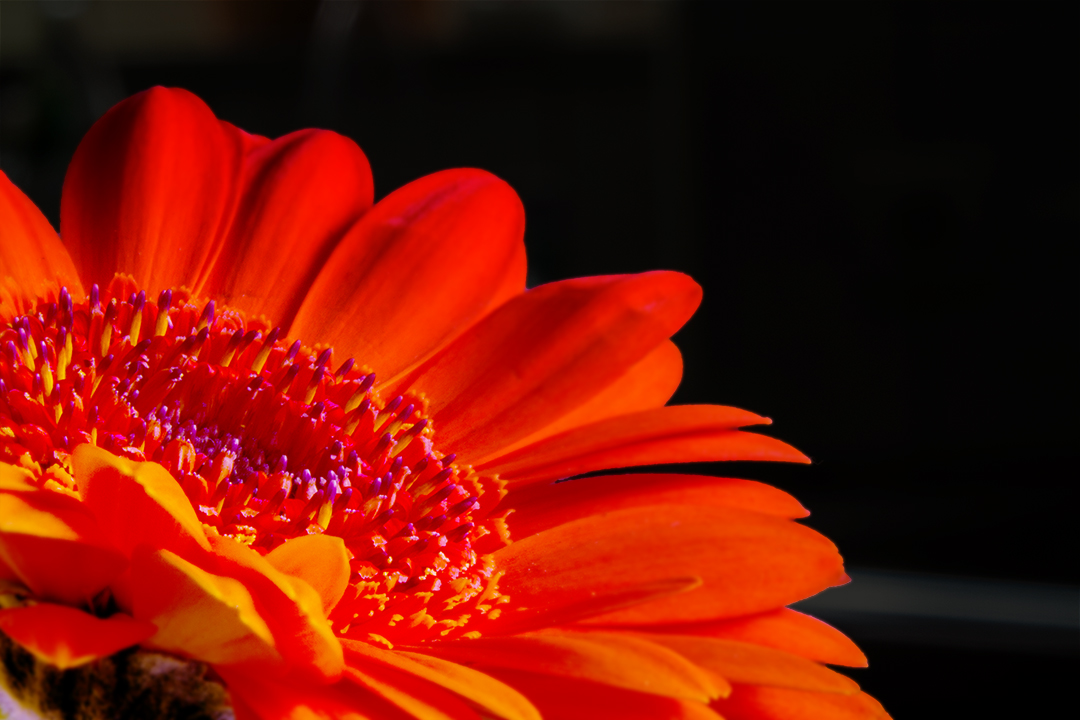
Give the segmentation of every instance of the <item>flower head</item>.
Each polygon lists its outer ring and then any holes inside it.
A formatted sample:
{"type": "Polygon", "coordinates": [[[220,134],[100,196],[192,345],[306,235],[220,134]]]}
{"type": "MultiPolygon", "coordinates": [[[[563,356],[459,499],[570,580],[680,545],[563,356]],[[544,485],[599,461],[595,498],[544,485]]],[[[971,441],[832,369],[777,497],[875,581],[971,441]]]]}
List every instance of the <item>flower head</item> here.
{"type": "Polygon", "coordinates": [[[839,555],[828,540],[793,520],[807,514],[788,494],[753,481],[674,474],[607,475],[560,481],[599,470],[688,461],[806,459],[789,445],[741,428],[770,422],[750,412],[719,406],[665,406],[682,376],[681,355],[669,339],[694,312],[702,291],[679,272],[585,278],[525,289],[524,211],[510,186],[482,170],[446,170],[410,183],[375,204],[368,162],[354,143],[327,131],[302,131],[271,141],[221,122],[189,92],[156,88],[122,102],[90,129],[64,181],[60,239],[33,205],[0,175],[0,623],[7,702],[111,716],[178,716],[183,707],[222,717],[477,718],[874,718],[886,715],[855,683],[821,664],[864,665],[862,653],[834,629],[783,606],[845,580],[839,555]]]}

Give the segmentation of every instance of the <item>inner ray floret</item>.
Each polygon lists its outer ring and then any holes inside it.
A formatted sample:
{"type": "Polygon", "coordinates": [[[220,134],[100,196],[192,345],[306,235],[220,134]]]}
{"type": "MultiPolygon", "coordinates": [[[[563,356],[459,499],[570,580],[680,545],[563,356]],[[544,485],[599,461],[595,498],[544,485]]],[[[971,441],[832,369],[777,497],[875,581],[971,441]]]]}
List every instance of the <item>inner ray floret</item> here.
{"type": "Polygon", "coordinates": [[[349,589],[329,617],[335,630],[344,635],[393,644],[464,634],[470,616],[496,616],[503,602],[488,553],[509,542],[499,479],[480,475],[437,448],[433,423],[424,414],[424,399],[407,394],[380,398],[374,372],[350,358],[335,366],[332,349],[287,340],[264,320],[193,299],[185,289],[164,290],[154,303],[127,277],[117,276],[104,292],[94,285],[84,300],[76,303],[66,289],[38,303],[35,312],[13,318],[0,333],[0,460],[30,465],[43,487],[77,492],[68,459],[73,447],[90,442],[130,460],[159,462],[175,476],[208,531],[231,537],[264,554],[295,537],[321,533],[342,537],[351,556],[349,589]]]}

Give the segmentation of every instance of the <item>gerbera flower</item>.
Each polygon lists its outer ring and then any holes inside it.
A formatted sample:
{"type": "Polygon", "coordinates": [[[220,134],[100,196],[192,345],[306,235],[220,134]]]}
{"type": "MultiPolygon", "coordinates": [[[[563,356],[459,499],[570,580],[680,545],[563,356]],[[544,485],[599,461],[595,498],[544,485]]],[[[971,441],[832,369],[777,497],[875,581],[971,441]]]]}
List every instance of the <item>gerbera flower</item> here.
{"type": "Polygon", "coordinates": [[[665,407],[681,377],[681,355],[669,339],[696,309],[701,291],[691,279],[674,271],[568,280],[526,290],[522,203],[504,182],[481,170],[450,170],[416,180],[375,204],[368,162],[354,143],[331,132],[307,130],[270,141],[220,121],[190,92],[156,88],[120,103],[95,124],[77,150],[64,183],[60,239],[32,203],[0,175],[0,611],[5,709],[85,717],[396,718],[874,718],[887,716],[854,682],[822,664],[864,665],[864,656],[843,634],[784,606],[845,580],[840,557],[828,539],[793,521],[808,513],[788,494],[752,481],[676,474],[576,476],[606,469],[689,461],[806,459],[787,444],[740,429],[770,422],[747,411],[715,406],[665,407]]]}

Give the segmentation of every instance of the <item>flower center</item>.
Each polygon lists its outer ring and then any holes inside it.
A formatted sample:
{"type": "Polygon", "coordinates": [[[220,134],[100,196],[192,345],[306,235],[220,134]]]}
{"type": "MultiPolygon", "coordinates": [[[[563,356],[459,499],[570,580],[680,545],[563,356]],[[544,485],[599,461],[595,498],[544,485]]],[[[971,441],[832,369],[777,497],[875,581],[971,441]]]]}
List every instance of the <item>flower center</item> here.
{"type": "Polygon", "coordinates": [[[185,290],[167,290],[151,303],[129,278],[118,276],[103,293],[95,285],[85,300],[76,304],[66,289],[37,304],[37,312],[14,318],[0,333],[0,460],[32,466],[43,485],[77,490],[68,461],[72,448],[87,441],[131,460],[160,462],[178,480],[205,526],[265,553],[296,536],[323,532],[343,538],[352,556],[350,587],[329,618],[338,633],[370,640],[412,643],[461,632],[470,615],[494,613],[500,601],[490,563],[481,555],[509,542],[503,516],[491,515],[502,494],[500,482],[454,464],[455,456],[435,449],[433,424],[424,416],[422,399],[405,395],[382,400],[375,386],[375,373],[349,359],[334,367],[332,349],[286,341],[262,319],[248,319],[236,311],[194,302],[185,290]]]}

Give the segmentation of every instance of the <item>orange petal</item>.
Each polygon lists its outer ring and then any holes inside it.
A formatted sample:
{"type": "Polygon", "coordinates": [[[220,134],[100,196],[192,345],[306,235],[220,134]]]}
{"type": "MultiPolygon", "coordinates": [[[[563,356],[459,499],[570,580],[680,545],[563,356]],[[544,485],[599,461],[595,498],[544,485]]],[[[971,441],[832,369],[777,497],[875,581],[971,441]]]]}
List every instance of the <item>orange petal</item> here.
{"type": "Polygon", "coordinates": [[[481,170],[459,169],[432,174],[400,188],[374,205],[335,248],[303,302],[292,328],[293,335],[332,344],[343,356],[352,356],[374,368],[383,382],[421,361],[477,320],[487,309],[524,290],[525,260],[523,241],[524,211],[516,194],[505,182],[481,170]]]}
{"type": "Polygon", "coordinates": [[[723,680],[718,681],[675,652],[644,639],[620,634],[551,632],[536,635],[468,640],[434,644],[424,648],[423,652],[471,667],[512,669],[547,675],[580,679],[635,691],[705,702],[730,692],[730,687],[723,680]]]}
{"type": "Polygon", "coordinates": [[[137,644],[154,634],[156,627],[151,623],[134,619],[120,612],[104,619],[72,607],[44,603],[35,605],[0,610],[0,630],[40,660],[64,670],[113,654],[124,648],[137,644]]]}
{"type": "Polygon", "coordinates": [[[532,434],[499,451],[500,456],[571,429],[616,416],[663,406],[673,395],[681,381],[683,367],[682,356],[675,344],[669,340],[663,342],[655,349],[628,369],[624,374],[583,404],[562,417],[532,434]]]}
{"type": "Polygon", "coordinates": [[[701,290],[688,276],[672,272],[657,272],[638,275],[585,278],[564,281],[534,288],[497,309],[399,384],[427,394],[430,415],[438,428],[440,443],[452,448],[464,462],[475,462],[556,421],[612,383],[677,330],[689,318],[700,300],[701,290]]]}
{"type": "Polygon", "coordinates": [[[127,564],[126,558],[108,545],[92,515],[78,500],[63,494],[49,491],[0,493],[0,563],[7,568],[6,575],[16,577],[38,597],[69,604],[80,604],[93,597],[123,572],[127,564]]]}
{"type": "MultiPolygon", "coordinates": [[[[279,652],[301,673],[314,675],[318,681],[334,680],[340,675],[344,667],[342,647],[330,627],[323,612],[323,598],[302,579],[280,572],[262,556],[230,538],[215,536],[209,539],[217,560],[217,570],[222,574],[240,581],[251,594],[258,612],[267,624],[279,652]]],[[[332,568],[331,573],[337,574],[340,568],[332,568]]]]}
{"type": "Polygon", "coordinates": [[[511,488],[504,504],[515,509],[508,522],[513,536],[518,539],[570,521],[619,509],[660,504],[721,506],[753,511],[785,518],[805,517],[808,513],[790,494],[756,481],[693,475],[657,474],[626,475],[586,477],[559,483],[541,483],[511,488]]]}
{"type": "Polygon", "coordinates": [[[226,123],[221,123],[198,97],[184,90],[156,87],[128,98],[111,109],[92,126],[76,150],[65,179],[61,208],[61,234],[84,281],[105,287],[116,272],[127,273],[152,297],[165,288],[183,286],[198,290],[221,243],[232,215],[245,145],[243,133],[226,123]]]}
{"type": "Polygon", "coordinates": [[[850,694],[859,690],[858,685],[851,679],[812,661],[796,655],[746,642],[684,635],[664,635],[651,633],[634,634],[671,649],[696,664],[718,674],[731,682],[811,691],[850,694]]]}
{"type": "Polygon", "coordinates": [[[84,294],[74,264],[51,225],[29,198],[24,194],[0,170],[0,318],[9,319],[18,314],[29,312],[40,299],[55,295],[60,286],[65,286],[78,298],[84,294]]]}
{"type": "Polygon", "coordinates": [[[189,559],[210,547],[194,510],[179,484],[161,465],[151,462],[136,462],[121,458],[91,444],[82,444],[73,451],[71,460],[84,503],[94,512],[102,529],[111,542],[124,553],[130,555],[135,546],[145,543],[157,548],[168,549],[189,559]]]}
{"type": "Polygon", "coordinates": [[[34,481],[34,477],[32,473],[25,468],[5,463],[0,462],[0,491],[25,492],[31,492],[36,491],[40,488],[34,481]]]}
{"type": "Polygon", "coordinates": [[[889,716],[879,703],[867,694],[860,692],[848,695],[810,692],[779,688],[736,685],[732,695],[726,699],[714,701],[712,706],[728,720],[890,720],[889,716]]]}
{"type": "Polygon", "coordinates": [[[360,658],[370,662],[375,662],[415,675],[464,698],[485,711],[505,720],[540,720],[540,715],[528,700],[515,690],[485,674],[461,665],[427,655],[402,651],[391,651],[361,642],[347,639],[342,641],[346,651],[346,662],[351,665],[360,662],[360,658]]]}
{"type": "Polygon", "coordinates": [[[866,657],[851,640],[838,630],[817,619],[788,608],[780,608],[769,612],[717,621],[701,623],[691,623],[650,627],[649,632],[655,632],[727,639],[757,644],[795,654],[819,662],[857,667],[867,667],[866,657]]]}
{"type": "MultiPolygon", "coordinates": [[[[266,315],[274,323],[287,328],[310,286],[336,245],[354,223],[373,203],[373,183],[367,158],[354,142],[328,130],[301,130],[256,147],[246,155],[238,209],[207,284],[199,292],[250,313],[266,315]]],[[[311,335],[311,341],[324,339],[311,335]]]]}
{"type": "Polygon", "coordinates": [[[637,624],[702,620],[749,614],[779,607],[818,592],[834,583],[842,572],[842,562],[832,543],[814,531],[790,521],[731,508],[658,505],[624,509],[567,523],[524,539],[493,553],[496,567],[504,572],[498,590],[512,599],[498,619],[483,621],[494,628],[512,627],[516,617],[525,617],[620,592],[641,584],[682,577],[700,576],[702,586],[678,596],[658,599],[598,617],[596,622],[637,624]]]}
{"type": "Polygon", "coordinates": [[[341,538],[325,535],[308,535],[291,539],[266,555],[265,560],[282,573],[301,579],[313,588],[320,595],[324,615],[328,615],[341,598],[348,585],[350,572],[349,563],[350,557],[341,538]]]}
{"type": "Polygon", "coordinates": [[[512,670],[499,669],[491,671],[492,675],[519,690],[535,704],[545,718],[556,718],[560,720],[595,720],[599,718],[618,718],[622,720],[723,720],[702,703],[626,690],[584,680],[549,676],[512,670]]]}
{"type": "Polygon", "coordinates": [[[158,629],[147,645],[214,664],[251,663],[262,665],[280,665],[283,659],[275,647],[274,638],[264,618],[260,616],[250,593],[241,581],[208,573],[167,550],[156,550],[143,545],[136,548],[132,561],[132,604],[134,617],[155,623],[158,629]]]}
{"type": "Polygon", "coordinates": [[[361,656],[350,657],[345,676],[391,703],[419,720],[480,720],[480,716],[453,693],[447,692],[437,685],[408,672],[403,672],[361,656]]]}
{"type": "Polygon", "coordinates": [[[734,430],[747,425],[768,424],[769,420],[748,412],[729,407],[703,405],[699,406],[670,406],[617,417],[574,429],[495,459],[478,464],[478,468],[490,473],[498,473],[505,479],[519,484],[547,479],[558,479],[597,470],[655,464],[739,460],[809,462],[807,458],[789,445],[769,437],[734,430]]]}
{"type": "Polygon", "coordinates": [[[247,672],[238,667],[216,666],[215,670],[225,681],[231,695],[248,714],[262,720],[408,720],[407,716],[375,694],[348,682],[342,682],[329,686],[292,682],[288,679],[272,678],[247,672]]]}

